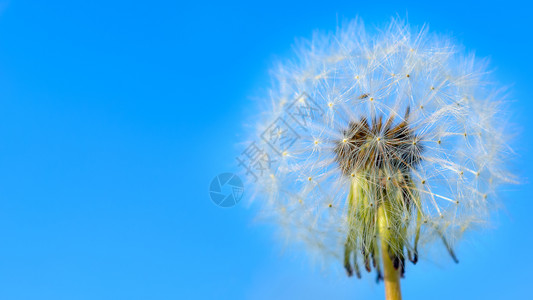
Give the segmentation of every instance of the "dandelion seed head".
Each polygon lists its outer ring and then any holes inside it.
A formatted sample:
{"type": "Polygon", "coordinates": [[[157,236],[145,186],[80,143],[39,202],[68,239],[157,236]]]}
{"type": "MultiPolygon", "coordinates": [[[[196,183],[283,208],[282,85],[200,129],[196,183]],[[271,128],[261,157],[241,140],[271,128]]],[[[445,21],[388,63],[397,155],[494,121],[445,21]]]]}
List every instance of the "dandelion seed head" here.
{"type": "Polygon", "coordinates": [[[447,241],[445,246],[451,249],[464,232],[477,224],[485,223],[496,199],[498,185],[511,181],[513,175],[506,171],[505,164],[509,151],[500,105],[505,99],[502,89],[492,82],[485,62],[467,54],[447,38],[429,33],[426,27],[416,31],[400,20],[393,20],[388,27],[375,33],[366,30],[361,21],[352,21],[331,34],[316,34],[312,40],[302,42],[296,49],[293,59],[281,63],[272,72],[273,82],[267,101],[271,106],[256,126],[260,145],[271,159],[270,172],[261,172],[251,184],[263,206],[263,213],[279,222],[288,240],[306,243],[308,251],[321,257],[343,259],[347,248],[359,256],[355,262],[362,266],[375,249],[374,241],[379,232],[373,220],[378,207],[388,207],[387,226],[399,243],[389,245],[400,261],[416,251],[424,253],[424,249],[443,239],[447,241]],[[272,124],[282,124],[278,130],[272,130],[272,124]],[[414,244],[414,239],[419,240],[418,250],[414,244]]]}

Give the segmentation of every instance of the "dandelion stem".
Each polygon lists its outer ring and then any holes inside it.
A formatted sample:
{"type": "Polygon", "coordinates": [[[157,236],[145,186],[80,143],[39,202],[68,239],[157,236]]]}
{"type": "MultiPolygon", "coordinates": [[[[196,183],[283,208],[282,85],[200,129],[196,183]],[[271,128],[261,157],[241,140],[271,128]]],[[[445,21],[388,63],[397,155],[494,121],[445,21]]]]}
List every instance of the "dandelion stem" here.
{"type": "Polygon", "coordinates": [[[383,265],[384,278],[385,286],[386,300],[401,300],[400,275],[399,269],[395,269],[394,264],[389,254],[389,250],[390,244],[391,234],[390,230],[387,225],[387,221],[385,215],[386,203],[384,203],[378,208],[379,230],[379,234],[381,241],[381,250],[383,265]]]}

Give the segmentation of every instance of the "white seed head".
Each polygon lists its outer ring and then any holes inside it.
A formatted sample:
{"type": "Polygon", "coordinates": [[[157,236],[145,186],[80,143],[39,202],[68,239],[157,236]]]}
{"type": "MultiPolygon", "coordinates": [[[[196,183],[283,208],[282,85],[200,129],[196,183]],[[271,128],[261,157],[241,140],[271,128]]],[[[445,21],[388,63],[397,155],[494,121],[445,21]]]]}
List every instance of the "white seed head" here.
{"type": "MultiPolygon", "coordinates": [[[[505,169],[505,160],[509,151],[500,112],[501,88],[490,82],[485,64],[472,56],[466,55],[446,38],[428,33],[427,29],[416,31],[401,21],[395,20],[388,27],[375,34],[368,33],[360,21],[351,22],[333,34],[318,34],[298,48],[293,59],[280,64],[273,72],[273,82],[267,102],[273,105],[257,126],[259,143],[272,159],[271,169],[276,175],[276,181],[261,175],[252,185],[257,194],[264,198],[264,213],[275,218],[281,225],[291,241],[304,242],[310,251],[322,257],[342,257],[347,238],[355,225],[347,198],[358,199],[350,193],[358,190],[364,192],[368,211],[376,210],[382,201],[377,190],[384,186],[389,191],[404,191],[396,205],[404,224],[390,224],[391,230],[400,230],[405,225],[405,245],[412,245],[416,232],[417,211],[421,212],[420,250],[445,236],[450,246],[470,227],[486,222],[494,200],[497,186],[511,178],[505,169]],[[277,120],[284,121],[280,139],[271,140],[263,134],[277,120]],[[403,208],[406,197],[419,199],[411,209],[403,208]],[[289,150],[291,155],[277,160],[281,153],[289,150]],[[295,136],[291,143],[283,139],[286,134],[295,136]]],[[[354,242],[354,250],[357,254],[366,249],[364,244],[354,242]]]]}

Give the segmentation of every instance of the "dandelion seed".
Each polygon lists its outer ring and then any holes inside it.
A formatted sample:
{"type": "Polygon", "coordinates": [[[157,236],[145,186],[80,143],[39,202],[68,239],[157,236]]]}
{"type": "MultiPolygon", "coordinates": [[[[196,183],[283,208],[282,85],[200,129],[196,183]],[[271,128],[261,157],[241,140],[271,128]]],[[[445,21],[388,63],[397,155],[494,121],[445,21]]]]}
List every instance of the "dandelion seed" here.
{"type": "Polygon", "coordinates": [[[300,49],[294,60],[281,65],[275,72],[269,100],[274,105],[257,127],[261,132],[277,119],[283,120],[288,127],[276,141],[280,141],[294,131],[298,137],[289,149],[277,150],[272,141],[263,141],[270,158],[290,150],[283,160],[274,160],[271,167],[276,175],[276,182],[262,177],[253,184],[259,195],[265,196],[266,210],[283,224],[290,241],[306,242],[310,251],[322,257],[341,257],[347,274],[361,276],[359,266],[363,265],[367,271],[375,270],[378,281],[384,279],[388,295],[399,295],[399,279],[404,276],[406,257],[415,264],[435,240],[448,251],[452,260],[458,262],[453,243],[473,224],[487,220],[493,198],[499,184],[509,182],[511,175],[505,172],[506,146],[499,105],[492,99],[503,99],[499,89],[489,82],[484,66],[473,57],[464,55],[446,39],[429,34],[426,29],[418,31],[395,19],[388,28],[373,36],[366,33],[361,22],[352,22],[334,34],[318,36],[300,49]],[[280,109],[281,99],[303,99],[307,100],[293,105],[288,101],[285,109],[280,109]],[[305,198],[305,206],[293,207],[296,200],[300,202],[305,198]],[[323,207],[332,208],[336,207],[323,214],[323,207]],[[313,146],[317,144],[320,136],[320,150],[313,146]],[[408,81],[399,79],[401,73],[408,81]]]}

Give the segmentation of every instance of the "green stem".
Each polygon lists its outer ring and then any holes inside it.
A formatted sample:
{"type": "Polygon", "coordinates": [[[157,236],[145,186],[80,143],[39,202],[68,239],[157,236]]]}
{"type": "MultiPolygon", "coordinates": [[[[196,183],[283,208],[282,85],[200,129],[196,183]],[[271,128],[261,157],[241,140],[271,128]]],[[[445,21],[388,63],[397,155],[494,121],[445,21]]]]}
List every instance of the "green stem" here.
{"type": "Polygon", "coordinates": [[[389,251],[391,235],[389,227],[387,222],[386,215],[386,205],[387,204],[383,203],[379,206],[378,211],[379,234],[381,241],[381,251],[383,264],[384,280],[385,284],[386,300],[401,300],[400,275],[399,269],[394,269],[394,264],[389,254],[389,251]]]}

